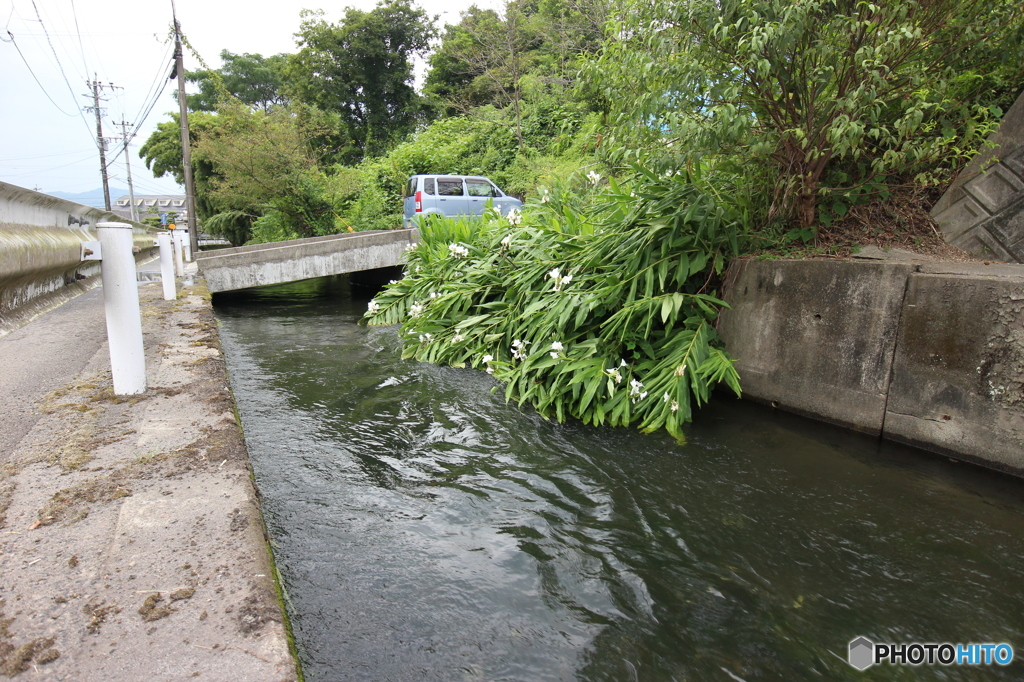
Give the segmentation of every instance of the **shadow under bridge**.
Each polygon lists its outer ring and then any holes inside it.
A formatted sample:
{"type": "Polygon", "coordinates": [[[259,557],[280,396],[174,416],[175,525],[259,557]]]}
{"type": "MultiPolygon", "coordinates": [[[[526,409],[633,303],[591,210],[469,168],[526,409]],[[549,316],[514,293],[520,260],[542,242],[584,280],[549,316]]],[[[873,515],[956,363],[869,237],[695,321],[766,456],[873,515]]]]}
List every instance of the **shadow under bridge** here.
{"type": "Polygon", "coordinates": [[[196,259],[198,269],[206,281],[209,291],[213,293],[397,266],[401,264],[402,255],[409,245],[419,240],[419,231],[414,229],[370,231],[244,246],[198,253],[196,259]]]}

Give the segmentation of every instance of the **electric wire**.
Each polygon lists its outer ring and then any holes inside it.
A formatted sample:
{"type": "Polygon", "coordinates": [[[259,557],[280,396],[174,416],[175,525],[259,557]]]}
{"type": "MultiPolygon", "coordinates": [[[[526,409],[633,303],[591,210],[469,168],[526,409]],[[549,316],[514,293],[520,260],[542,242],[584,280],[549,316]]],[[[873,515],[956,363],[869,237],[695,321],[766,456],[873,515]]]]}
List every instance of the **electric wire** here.
{"type": "MultiPolygon", "coordinates": [[[[63,67],[60,61],[55,48],[47,30],[37,6],[35,0],[31,0],[34,9],[38,20],[53,54],[62,77],[74,102],[76,99],[76,95],[68,80],[63,67]]],[[[79,116],[89,130],[89,125],[80,109],[79,116]]],[[[90,135],[95,139],[95,137],[90,131],[90,135]]],[[[103,141],[97,141],[99,145],[103,141]]]]}
{"type": "Polygon", "coordinates": [[[9,42],[14,45],[16,50],[35,81],[49,101],[63,114],[73,118],[80,115],[80,112],[73,113],[69,113],[63,110],[59,104],[52,98],[36,75],[16,41],[14,36],[8,29],[7,33],[11,40],[4,42],[9,42]]]}

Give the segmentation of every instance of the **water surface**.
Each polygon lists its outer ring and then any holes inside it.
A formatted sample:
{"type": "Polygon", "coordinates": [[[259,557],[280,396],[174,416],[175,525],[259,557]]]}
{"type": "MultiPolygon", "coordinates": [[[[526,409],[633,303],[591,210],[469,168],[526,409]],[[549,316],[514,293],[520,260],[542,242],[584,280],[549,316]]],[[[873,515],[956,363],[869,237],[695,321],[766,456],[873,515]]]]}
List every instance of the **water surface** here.
{"type": "Polygon", "coordinates": [[[216,297],[222,340],[307,680],[698,680],[1021,679],[1024,667],[876,667],[859,674],[846,663],[846,643],[860,634],[879,642],[1009,642],[1024,656],[1024,486],[1017,480],[735,400],[719,400],[699,413],[684,445],[665,435],[551,422],[505,403],[487,374],[399,360],[397,330],[357,326],[369,295],[350,291],[345,278],[329,278],[216,297]]]}

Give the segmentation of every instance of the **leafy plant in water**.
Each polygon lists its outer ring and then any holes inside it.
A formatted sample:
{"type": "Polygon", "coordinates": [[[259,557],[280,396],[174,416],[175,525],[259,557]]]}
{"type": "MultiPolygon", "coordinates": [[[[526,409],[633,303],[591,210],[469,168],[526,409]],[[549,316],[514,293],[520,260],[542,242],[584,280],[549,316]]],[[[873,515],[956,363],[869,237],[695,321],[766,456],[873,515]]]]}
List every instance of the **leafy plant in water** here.
{"type": "Polygon", "coordinates": [[[709,192],[699,176],[685,171],[665,175],[637,166],[631,183],[611,182],[585,206],[568,209],[572,201],[532,201],[523,217],[479,219],[437,219],[422,226],[423,242],[409,252],[406,278],[390,285],[371,302],[365,320],[372,325],[402,324],[403,356],[423,361],[485,370],[504,383],[506,399],[532,405],[545,417],[576,417],[589,424],[636,425],[649,432],[663,428],[682,438],[681,425],[691,419],[693,407],[706,402],[715,383],[724,382],[739,394],[739,378],[712,325],[724,303],[706,290],[710,280],[736,252],[746,217],[709,192]]]}

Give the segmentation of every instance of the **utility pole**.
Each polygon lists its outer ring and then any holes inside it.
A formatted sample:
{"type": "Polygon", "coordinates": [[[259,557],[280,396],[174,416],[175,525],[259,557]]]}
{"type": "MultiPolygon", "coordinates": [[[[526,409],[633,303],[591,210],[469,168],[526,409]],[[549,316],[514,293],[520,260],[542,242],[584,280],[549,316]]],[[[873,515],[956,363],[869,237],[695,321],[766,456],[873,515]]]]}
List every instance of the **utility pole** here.
{"type": "Polygon", "coordinates": [[[138,214],[135,202],[132,177],[130,168],[129,151],[129,144],[130,140],[127,131],[127,129],[130,124],[125,121],[114,123],[122,128],[122,137],[124,145],[124,151],[127,175],[127,179],[129,187],[130,207],[130,212],[131,218],[134,222],[138,222],[138,214]]]}
{"type": "Polygon", "coordinates": [[[178,95],[183,156],[183,166],[186,194],[186,203],[188,215],[188,223],[191,253],[198,253],[198,236],[193,178],[191,162],[190,139],[189,133],[184,69],[180,25],[176,17],[176,12],[173,0],[171,0],[175,35],[175,70],[178,82],[178,95]]]}
{"type": "Polygon", "coordinates": [[[104,85],[96,80],[96,74],[94,74],[94,80],[86,82],[92,91],[93,105],[92,109],[95,113],[97,142],[99,152],[105,207],[107,211],[111,211],[111,204],[110,200],[107,167],[105,156],[105,141],[103,137],[101,117],[100,98],[100,92],[104,85]]]}

